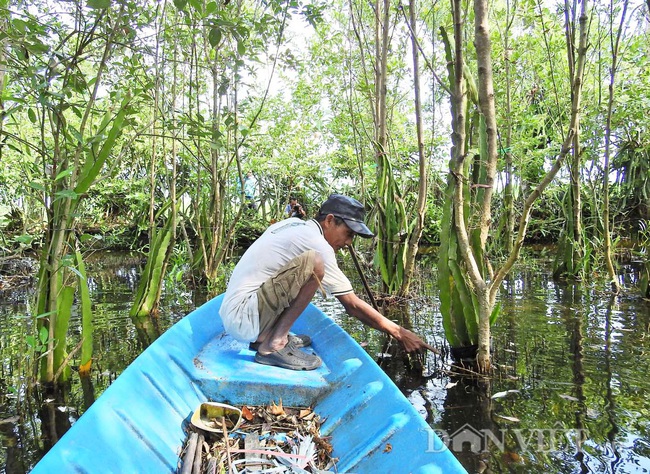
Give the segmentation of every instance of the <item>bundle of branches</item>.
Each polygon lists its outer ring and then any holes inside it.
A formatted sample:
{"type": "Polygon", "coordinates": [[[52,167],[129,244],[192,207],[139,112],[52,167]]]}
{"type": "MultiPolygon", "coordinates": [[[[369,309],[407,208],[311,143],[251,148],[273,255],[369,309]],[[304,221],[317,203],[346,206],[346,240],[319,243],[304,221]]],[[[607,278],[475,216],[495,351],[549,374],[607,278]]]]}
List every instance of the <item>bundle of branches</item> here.
{"type": "Polygon", "coordinates": [[[203,431],[191,425],[185,445],[181,456],[183,460],[181,473],[217,473],[240,474],[255,472],[259,474],[270,473],[311,473],[322,474],[335,472],[335,459],[331,458],[332,447],[328,440],[320,435],[320,427],[323,421],[311,408],[301,407],[283,407],[281,399],[278,405],[274,402],[267,406],[241,406],[242,422],[235,430],[227,419],[214,420],[214,426],[219,428],[220,432],[212,433],[203,431]]]}

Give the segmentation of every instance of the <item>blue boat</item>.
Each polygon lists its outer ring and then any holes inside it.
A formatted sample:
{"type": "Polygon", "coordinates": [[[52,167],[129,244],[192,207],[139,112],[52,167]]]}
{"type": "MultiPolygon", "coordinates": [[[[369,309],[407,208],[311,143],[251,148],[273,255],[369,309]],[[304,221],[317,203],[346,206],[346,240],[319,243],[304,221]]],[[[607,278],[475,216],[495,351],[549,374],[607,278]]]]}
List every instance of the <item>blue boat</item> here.
{"type": "Polygon", "coordinates": [[[202,402],[215,401],[236,405],[265,405],[281,399],[284,406],[311,406],[324,421],[320,435],[329,436],[339,473],[466,473],[464,468],[394,384],[369,356],[345,331],[313,305],[309,305],[291,330],[311,335],[313,350],[323,359],[323,365],[315,371],[293,371],[254,363],[254,351],[225,334],[218,313],[223,296],[219,296],[192,312],[168,330],[141,354],[109,387],[40,461],[33,469],[32,474],[71,473],[172,473],[178,470],[180,452],[187,435],[184,429],[193,412],[202,402]]]}

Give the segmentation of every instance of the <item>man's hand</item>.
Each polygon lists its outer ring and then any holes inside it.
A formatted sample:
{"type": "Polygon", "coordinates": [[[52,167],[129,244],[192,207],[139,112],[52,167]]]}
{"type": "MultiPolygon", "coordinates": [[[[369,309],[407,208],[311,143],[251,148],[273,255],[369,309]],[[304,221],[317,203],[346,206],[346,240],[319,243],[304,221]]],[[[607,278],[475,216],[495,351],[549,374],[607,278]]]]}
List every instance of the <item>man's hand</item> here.
{"type": "Polygon", "coordinates": [[[388,319],[376,310],[370,304],[360,299],[355,293],[345,293],[347,294],[336,296],[343,305],[348,313],[366,325],[379,330],[397,339],[408,353],[423,353],[427,350],[437,353],[440,353],[436,348],[426,343],[418,336],[414,333],[400,326],[393,321],[388,319]]]}
{"type": "Polygon", "coordinates": [[[411,331],[400,326],[399,330],[399,334],[397,338],[404,348],[408,353],[423,353],[426,349],[439,355],[439,351],[434,347],[424,342],[421,338],[411,331]]]}

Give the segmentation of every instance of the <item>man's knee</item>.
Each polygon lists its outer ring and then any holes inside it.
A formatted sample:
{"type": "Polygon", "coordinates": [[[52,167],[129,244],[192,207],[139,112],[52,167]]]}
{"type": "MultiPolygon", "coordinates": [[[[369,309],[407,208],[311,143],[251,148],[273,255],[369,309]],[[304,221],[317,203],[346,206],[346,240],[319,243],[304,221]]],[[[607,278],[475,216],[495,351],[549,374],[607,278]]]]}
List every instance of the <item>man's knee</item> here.
{"type": "Polygon", "coordinates": [[[318,281],[322,280],[325,274],[325,268],[324,261],[320,254],[316,253],[315,258],[314,256],[313,269],[314,275],[320,280],[318,281]]]}

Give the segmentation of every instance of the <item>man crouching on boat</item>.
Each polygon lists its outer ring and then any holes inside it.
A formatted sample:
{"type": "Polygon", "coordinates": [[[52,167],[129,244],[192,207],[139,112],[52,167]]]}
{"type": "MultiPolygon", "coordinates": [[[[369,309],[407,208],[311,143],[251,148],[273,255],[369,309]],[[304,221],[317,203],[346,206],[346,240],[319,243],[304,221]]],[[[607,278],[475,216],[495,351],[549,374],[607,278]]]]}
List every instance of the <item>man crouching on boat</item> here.
{"type": "Polygon", "coordinates": [[[407,352],[420,352],[426,349],[436,350],[413,333],[385,317],[356,295],[349,280],[338,267],[335,252],[351,243],[355,235],[370,239],[374,235],[364,223],[365,209],[358,200],[338,194],[332,194],[322,205],[316,218],[306,221],[296,218],[289,218],[271,225],[246,251],[233,271],[219,312],[226,331],[239,340],[251,343],[250,348],[256,351],[255,362],[297,370],[314,370],[322,364],[320,357],[300,350],[312,342],[308,335],[289,335],[290,328],[305,309],[319,288],[336,297],[348,313],[367,325],[388,334],[400,342],[407,352]]]}

